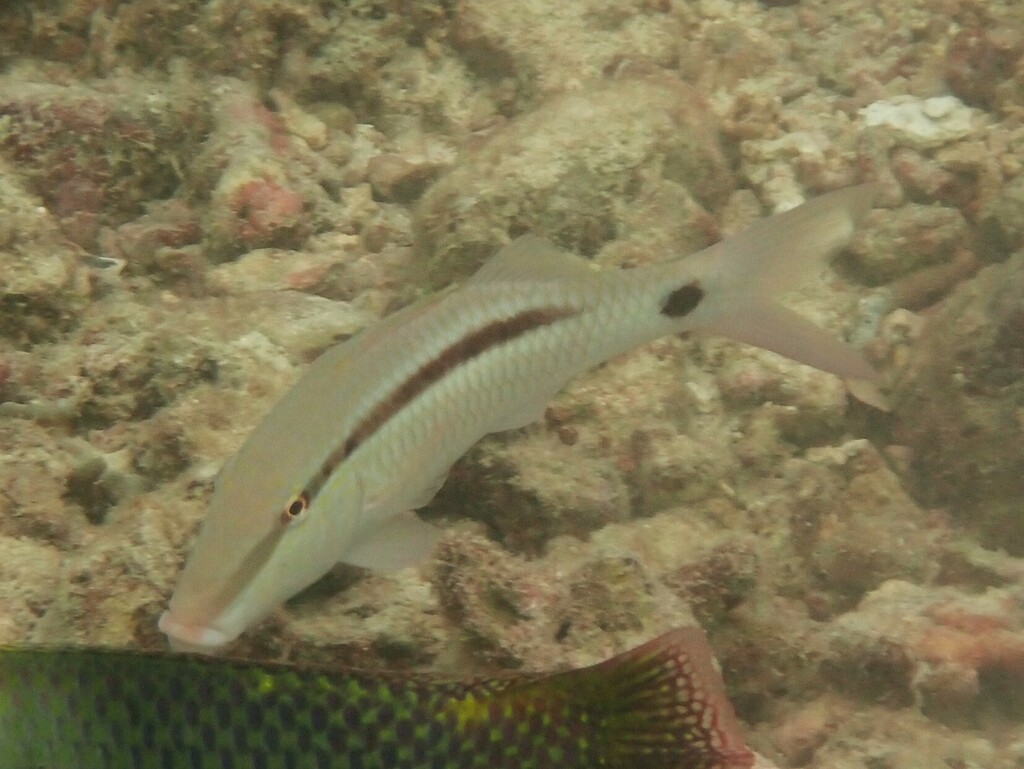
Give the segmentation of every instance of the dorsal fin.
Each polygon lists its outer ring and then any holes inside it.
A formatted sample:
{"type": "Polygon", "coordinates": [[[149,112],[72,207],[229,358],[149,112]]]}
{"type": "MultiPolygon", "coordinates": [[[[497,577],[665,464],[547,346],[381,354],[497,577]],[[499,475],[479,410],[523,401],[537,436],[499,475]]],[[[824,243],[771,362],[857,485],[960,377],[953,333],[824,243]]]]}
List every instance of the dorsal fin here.
{"type": "Polygon", "coordinates": [[[507,281],[537,281],[571,279],[594,275],[595,271],[587,261],[575,255],[564,252],[544,238],[529,233],[517,238],[501,249],[470,278],[468,283],[507,281]]]}

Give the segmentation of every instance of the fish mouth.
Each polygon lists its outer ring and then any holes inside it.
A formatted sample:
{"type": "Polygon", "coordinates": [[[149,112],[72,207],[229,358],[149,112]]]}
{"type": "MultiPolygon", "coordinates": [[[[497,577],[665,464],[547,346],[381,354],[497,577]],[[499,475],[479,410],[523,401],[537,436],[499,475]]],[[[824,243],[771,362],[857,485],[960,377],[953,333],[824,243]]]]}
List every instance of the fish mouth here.
{"type": "Polygon", "coordinates": [[[211,625],[207,626],[180,622],[173,617],[170,611],[164,611],[158,621],[158,627],[168,638],[172,650],[186,652],[213,653],[219,648],[234,640],[234,637],[211,625]]]}
{"type": "Polygon", "coordinates": [[[195,553],[186,565],[181,582],[170,601],[169,607],[158,620],[158,629],[167,635],[173,650],[213,653],[220,647],[236,639],[246,629],[247,623],[227,632],[216,625],[179,619],[176,615],[212,617],[230,628],[237,625],[236,621],[225,618],[237,614],[239,596],[252,587],[252,582],[271,557],[284,532],[284,526],[273,526],[218,584],[214,582],[212,590],[197,584],[197,576],[210,571],[207,562],[213,553],[206,551],[204,560],[196,562],[195,553]],[[197,605],[203,607],[198,611],[194,610],[197,605]]]}

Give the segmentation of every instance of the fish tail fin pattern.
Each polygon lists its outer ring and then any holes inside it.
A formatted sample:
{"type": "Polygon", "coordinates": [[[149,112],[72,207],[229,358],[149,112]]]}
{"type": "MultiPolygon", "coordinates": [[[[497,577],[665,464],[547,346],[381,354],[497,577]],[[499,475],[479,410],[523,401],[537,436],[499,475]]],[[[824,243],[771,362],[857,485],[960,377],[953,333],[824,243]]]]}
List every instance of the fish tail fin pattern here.
{"type": "Polygon", "coordinates": [[[870,209],[879,189],[878,184],[864,184],[829,193],[783,213],[757,221],[746,230],[711,247],[696,257],[707,260],[707,272],[701,283],[709,301],[705,303],[701,329],[705,333],[724,336],[775,352],[863,385],[855,391],[859,396],[872,390],[869,384],[877,381],[877,373],[862,356],[830,333],[776,302],[778,296],[799,285],[821,264],[848,243],[857,224],[870,209]]]}
{"type": "Polygon", "coordinates": [[[568,697],[587,712],[592,720],[599,754],[608,769],[631,769],[656,766],[665,769],[746,769],[754,764],[754,756],[746,745],[720,675],[714,666],[711,652],[703,632],[698,627],[676,629],[637,648],[592,667],[557,675],[568,697]]]}

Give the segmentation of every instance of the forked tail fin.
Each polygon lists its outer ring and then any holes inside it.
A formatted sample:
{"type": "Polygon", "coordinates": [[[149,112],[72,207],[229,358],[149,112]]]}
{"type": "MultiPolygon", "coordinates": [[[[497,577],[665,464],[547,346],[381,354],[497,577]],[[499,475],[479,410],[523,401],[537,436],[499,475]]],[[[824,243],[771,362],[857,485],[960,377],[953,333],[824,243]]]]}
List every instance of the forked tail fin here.
{"type": "Polygon", "coordinates": [[[733,708],[727,698],[723,680],[715,667],[704,632],[692,626],[671,631],[641,646],[592,667],[556,676],[573,703],[586,709],[594,723],[594,738],[600,745],[599,753],[608,769],[636,769],[640,767],[657,767],[661,769],[746,769],[754,765],[754,756],[744,743],[733,708]]]}
{"type": "Polygon", "coordinates": [[[875,389],[877,373],[858,352],[804,318],[777,303],[778,296],[793,288],[849,241],[857,224],[868,211],[879,190],[878,184],[865,184],[825,194],[789,211],[757,221],[746,230],[715,245],[695,257],[709,265],[702,285],[708,295],[700,330],[704,333],[721,335],[775,352],[847,379],[856,397],[880,408],[886,408],[883,397],[875,389]]]}

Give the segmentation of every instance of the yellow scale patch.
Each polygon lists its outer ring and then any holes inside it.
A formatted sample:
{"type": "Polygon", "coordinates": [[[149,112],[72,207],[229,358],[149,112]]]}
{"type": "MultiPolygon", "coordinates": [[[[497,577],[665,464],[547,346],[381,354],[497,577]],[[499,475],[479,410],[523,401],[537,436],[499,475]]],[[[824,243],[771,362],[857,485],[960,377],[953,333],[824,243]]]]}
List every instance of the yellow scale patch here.
{"type": "MultiPolygon", "coordinates": [[[[469,725],[489,721],[491,716],[488,702],[479,700],[472,694],[467,694],[463,699],[453,700],[446,706],[445,710],[455,715],[457,728],[461,731],[465,730],[469,725]]],[[[438,714],[438,719],[444,719],[445,713],[438,714]]]]}
{"type": "Polygon", "coordinates": [[[259,693],[263,695],[268,694],[274,691],[276,687],[276,682],[274,677],[268,673],[262,671],[257,673],[256,682],[256,688],[259,693]]]}

